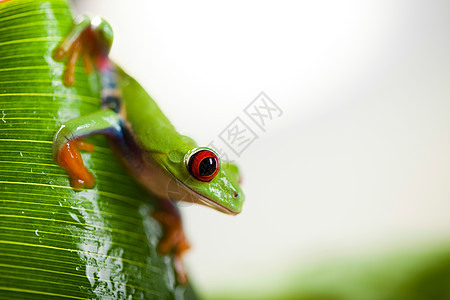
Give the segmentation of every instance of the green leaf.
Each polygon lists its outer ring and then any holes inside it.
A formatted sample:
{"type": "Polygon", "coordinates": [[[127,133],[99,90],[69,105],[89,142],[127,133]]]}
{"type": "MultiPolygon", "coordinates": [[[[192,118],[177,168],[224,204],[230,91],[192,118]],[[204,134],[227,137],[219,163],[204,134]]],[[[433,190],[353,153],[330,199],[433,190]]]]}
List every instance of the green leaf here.
{"type": "Polygon", "coordinates": [[[95,74],[87,76],[81,63],[76,68],[76,85],[71,88],[65,87],[61,80],[65,64],[52,60],[52,51],[67,33],[72,25],[72,15],[67,2],[62,0],[10,0],[0,2],[0,230],[0,299],[21,299],[54,298],[85,299],[108,297],[141,299],[194,297],[189,288],[177,285],[171,257],[161,255],[155,250],[162,232],[159,224],[150,217],[153,207],[151,199],[127,174],[114,157],[105,139],[100,137],[90,139],[97,146],[94,154],[83,154],[84,163],[93,173],[97,180],[95,188],[76,192],[70,187],[68,176],[52,159],[52,138],[62,123],[73,118],[98,110],[100,106],[98,80],[95,74]]]}

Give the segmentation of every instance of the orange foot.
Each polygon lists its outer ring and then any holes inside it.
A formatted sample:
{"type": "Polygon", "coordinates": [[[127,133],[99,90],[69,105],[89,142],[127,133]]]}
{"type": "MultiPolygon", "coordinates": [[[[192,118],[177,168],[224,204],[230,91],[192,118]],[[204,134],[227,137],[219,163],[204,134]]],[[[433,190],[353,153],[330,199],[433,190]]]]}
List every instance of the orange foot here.
{"type": "Polygon", "coordinates": [[[82,56],[86,72],[90,74],[93,70],[92,54],[94,50],[91,41],[89,29],[87,29],[77,37],[71,44],[70,48],[67,50],[64,49],[62,45],[56,48],[53,55],[56,60],[61,61],[67,56],[66,69],[63,78],[64,84],[67,86],[73,86],[75,79],[74,75],[76,63],[80,56],[82,56]]]}
{"type": "Polygon", "coordinates": [[[82,158],[78,150],[84,150],[90,152],[94,152],[94,145],[84,142],[80,140],[71,140],[65,143],[59,152],[57,158],[57,163],[66,171],[69,176],[71,185],[74,189],[91,188],[94,186],[95,182],[94,176],[88,171],[84,165],[82,158]]]}
{"type": "Polygon", "coordinates": [[[153,217],[162,225],[164,230],[164,234],[158,245],[159,251],[164,255],[172,253],[174,256],[174,265],[176,272],[178,281],[182,284],[187,284],[187,277],[184,266],[182,260],[182,256],[184,252],[190,248],[189,243],[186,238],[182,227],[180,215],[171,211],[157,211],[153,213],[153,217]]]}
{"type": "Polygon", "coordinates": [[[108,60],[108,54],[112,44],[113,36],[112,28],[104,19],[97,17],[91,18],[85,14],[76,19],[73,27],[61,44],[55,50],[53,55],[56,60],[61,61],[67,56],[66,68],[63,79],[66,86],[71,86],[75,83],[74,74],[75,67],[78,59],[82,57],[87,73],[91,73],[95,67],[102,67],[108,60]]]}

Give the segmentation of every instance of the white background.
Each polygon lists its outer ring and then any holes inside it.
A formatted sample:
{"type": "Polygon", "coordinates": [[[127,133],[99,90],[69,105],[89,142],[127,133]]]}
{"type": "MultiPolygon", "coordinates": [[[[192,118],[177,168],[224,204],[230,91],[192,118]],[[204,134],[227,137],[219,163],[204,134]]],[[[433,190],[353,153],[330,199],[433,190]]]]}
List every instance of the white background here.
{"type": "Polygon", "coordinates": [[[442,239],[450,234],[450,2],[446,1],[238,1],[213,1],[84,0],[75,2],[76,11],[101,15],[112,24],[115,36],[111,57],[146,88],[180,132],[194,138],[202,145],[219,140],[217,136],[237,116],[244,117],[243,109],[263,90],[285,113],[268,123],[265,133],[253,126],[259,137],[237,160],[242,170],[247,199],[242,214],[236,217],[227,216],[203,207],[193,206],[182,208],[187,234],[193,246],[186,259],[192,279],[202,293],[224,290],[232,292],[242,288],[255,288],[249,282],[260,284],[284,274],[286,269],[300,269],[314,261],[339,254],[364,253],[406,245],[420,245],[442,239]]]}

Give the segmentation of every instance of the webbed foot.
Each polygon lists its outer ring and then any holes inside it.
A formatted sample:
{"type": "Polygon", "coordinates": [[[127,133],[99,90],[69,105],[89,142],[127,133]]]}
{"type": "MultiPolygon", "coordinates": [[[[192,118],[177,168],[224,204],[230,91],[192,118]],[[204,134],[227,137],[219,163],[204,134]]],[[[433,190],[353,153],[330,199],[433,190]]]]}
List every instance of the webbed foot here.
{"type": "Polygon", "coordinates": [[[100,65],[107,57],[112,44],[113,36],[113,32],[111,26],[103,18],[97,17],[91,18],[86,15],[82,15],[75,20],[75,24],[64,40],[54,51],[53,55],[55,60],[62,61],[67,57],[66,67],[63,78],[65,86],[72,86],[75,82],[74,74],[76,64],[79,58],[82,57],[85,69],[87,73],[92,73],[94,66],[100,65]]]}
{"type": "Polygon", "coordinates": [[[84,150],[90,152],[94,152],[94,145],[85,142],[80,140],[70,140],[62,146],[57,155],[57,163],[66,171],[69,176],[70,181],[71,185],[74,189],[91,188],[94,186],[95,182],[94,176],[87,169],[84,165],[81,155],[78,150],[84,150]]]}

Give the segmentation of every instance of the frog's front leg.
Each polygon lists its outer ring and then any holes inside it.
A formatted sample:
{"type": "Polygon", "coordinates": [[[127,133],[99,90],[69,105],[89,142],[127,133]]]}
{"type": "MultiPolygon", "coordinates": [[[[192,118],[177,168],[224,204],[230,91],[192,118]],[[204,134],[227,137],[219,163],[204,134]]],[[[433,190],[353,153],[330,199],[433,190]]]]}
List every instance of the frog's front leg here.
{"type": "Polygon", "coordinates": [[[116,113],[110,110],[102,110],[97,112],[71,120],[60,127],[53,140],[53,159],[68,173],[72,187],[76,189],[86,188],[90,188],[94,186],[95,180],[92,174],[85,167],[81,156],[78,150],[85,150],[90,152],[94,151],[94,146],[81,140],[87,137],[96,134],[101,134],[117,140],[122,138],[122,131],[120,119],[116,113]]]}
{"type": "MultiPolygon", "coordinates": [[[[60,127],[53,140],[53,155],[54,159],[69,175],[71,186],[76,189],[86,188],[90,188],[94,186],[95,180],[93,176],[85,167],[81,156],[78,150],[86,150],[90,152],[94,151],[94,146],[81,140],[89,136],[99,134],[107,136],[124,159],[127,165],[133,165],[138,167],[142,164],[132,144],[128,143],[126,126],[122,126],[122,122],[118,116],[113,110],[103,110],[71,120],[60,127]]],[[[165,255],[172,254],[174,258],[174,265],[176,272],[178,281],[183,284],[187,282],[187,278],[182,261],[182,256],[186,250],[190,248],[189,244],[184,234],[180,215],[178,210],[171,200],[167,199],[158,199],[157,204],[157,210],[153,213],[153,217],[162,225],[164,234],[158,246],[160,252],[165,255]]]]}
{"type": "Polygon", "coordinates": [[[108,56],[113,40],[113,32],[111,26],[102,17],[96,17],[92,18],[87,15],[80,15],[75,21],[75,23],[71,30],[60,45],[54,51],[53,55],[56,60],[61,61],[67,57],[66,67],[63,79],[66,86],[71,86],[75,83],[74,73],[76,62],[82,56],[85,68],[88,73],[92,72],[93,66],[100,68],[108,61],[108,56]]]}

